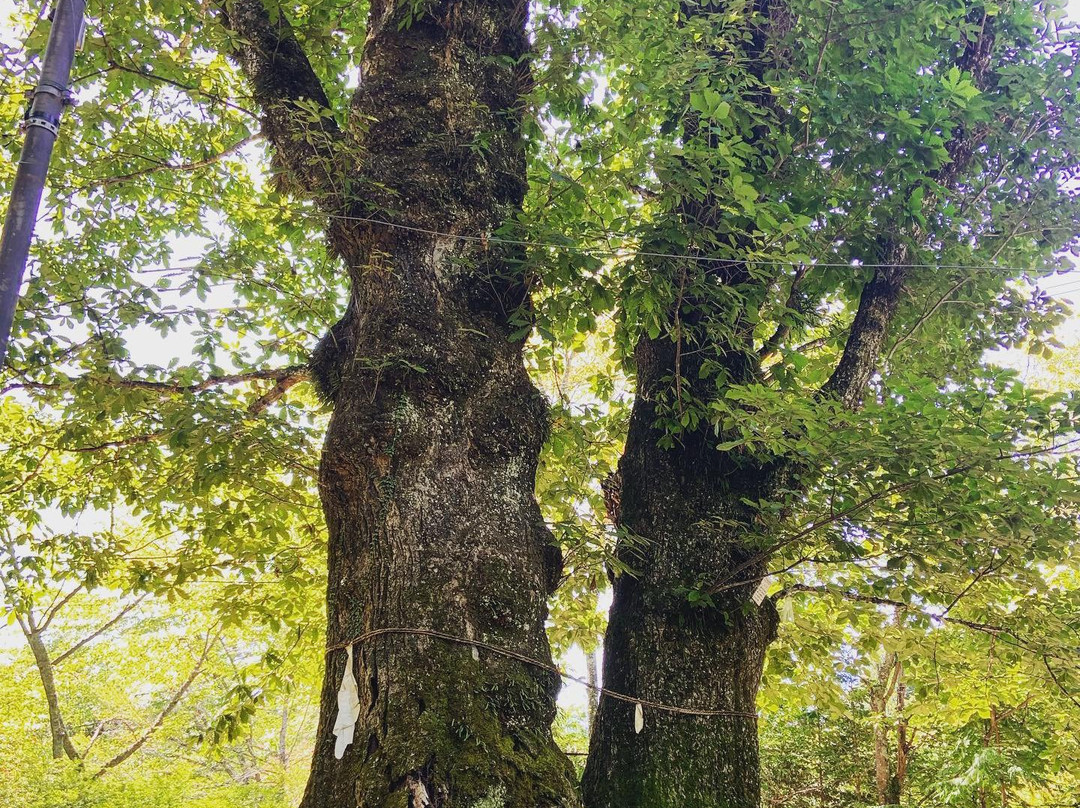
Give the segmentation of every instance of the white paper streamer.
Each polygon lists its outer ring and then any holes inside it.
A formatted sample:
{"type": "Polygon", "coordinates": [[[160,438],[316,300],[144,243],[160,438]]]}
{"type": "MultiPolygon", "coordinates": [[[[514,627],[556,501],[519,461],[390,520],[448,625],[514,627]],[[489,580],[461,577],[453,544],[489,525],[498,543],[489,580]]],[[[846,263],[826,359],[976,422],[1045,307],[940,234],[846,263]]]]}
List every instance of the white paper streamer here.
{"type": "Polygon", "coordinates": [[[793,603],[790,598],[784,598],[781,603],[781,606],[779,611],[781,619],[786,622],[794,622],[794,614],[793,603]]]}
{"type": "Polygon", "coordinates": [[[635,704],[634,721],[634,727],[635,733],[640,733],[643,729],[644,724],[643,709],[642,704],[639,702],[635,704]]]}
{"type": "Polygon", "coordinates": [[[752,599],[755,604],[760,606],[763,602],[767,594],[771,581],[767,575],[759,584],[752,596],[752,599]]]}
{"type": "Polygon", "coordinates": [[[335,758],[342,759],[345,749],[353,742],[355,728],[360,712],[360,704],[356,680],[353,671],[353,647],[351,643],[346,646],[347,660],[344,675],[337,696],[338,712],[332,734],[336,735],[335,752],[335,758]]]}

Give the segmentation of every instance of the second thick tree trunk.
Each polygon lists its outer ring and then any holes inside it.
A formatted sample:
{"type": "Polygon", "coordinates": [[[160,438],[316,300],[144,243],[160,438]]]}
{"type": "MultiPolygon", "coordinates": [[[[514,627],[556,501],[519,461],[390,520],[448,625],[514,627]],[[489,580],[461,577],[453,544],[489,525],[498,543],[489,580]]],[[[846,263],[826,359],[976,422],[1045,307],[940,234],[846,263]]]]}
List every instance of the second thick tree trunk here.
{"type": "Polygon", "coordinates": [[[612,691],[690,712],[643,707],[643,730],[635,732],[634,703],[602,696],[583,784],[584,799],[589,808],[754,808],[759,800],[756,696],[767,646],[775,634],[777,616],[770,599],[757,606],[750,597],[765,569],[744,546],[750,514],[740,499],[766,491],[768,472],[734,468],[712,445],[705,430],[683,435],[678,450],[660,448],[653,397],[673,359],[670,340],[645,340],[638,346],[638,372],[645,385],[636,400],[620,469],[622,483],[619,527],[640,541],[621,541],[619,553],[636,574],[617,577],[604,648],[604,685],[612,691]],[[737,570],[740,584],[710,598],[693,597],[725,571],[737,570]],[[729,713],[724,715],[693,714],[708,711],[729,713]]]}

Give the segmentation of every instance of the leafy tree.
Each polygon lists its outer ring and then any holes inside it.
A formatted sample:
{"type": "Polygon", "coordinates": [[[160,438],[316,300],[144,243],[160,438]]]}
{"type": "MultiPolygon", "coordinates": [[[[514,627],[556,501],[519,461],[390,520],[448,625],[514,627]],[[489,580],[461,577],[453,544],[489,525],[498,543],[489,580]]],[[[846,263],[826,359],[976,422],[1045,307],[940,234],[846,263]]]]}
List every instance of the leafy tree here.
{"type": "Polygon", "coordinates": [[[36,665],[28,646],[6,648],[0,661],[0,739],[7,751],[1,768],[0,797],[6,804],[36,807],[196,806],[211,808],[228,805],[281,806],[295,803],[303,790],[317,714],[317,688],[321,672],[316,642],[308,642],[291,632],[220,627],[214,603],[219,586],[208,582],[192,587],[186,598],[144,597],[117,620],[116,590],[80,591],[55,615],[45,635],[55,660],[55,682],[71,746],[78,752],[76,761],[50,761],[48,715],[36,665]]]}
{"type": "MultiPolygon", "coordinates": [[[[314,350],[311,373],[320,396],[333,404],[318,483],[329,528],[329,651],[317,750],[306,805],[359,796],[370,806],[402,799],[475,801],[498,794],[518,804],[573,804],[572,767],[550,739],[557,679],[541,667],[463,644],[401,634],[374,637],[356,647],[363,710],[354,744],[336,761],[332,728],[347,642],[374,628],[428,629],[485,642],[531,659],[550,659],[543,618],[560,563],[532,494],[537,458],[546,428],[545,404],[525,375],[519,317],[529,289],[520,248],[498,240],[499,228],[515,217],[526,189],[520,93],[528,85],[524,8],[514,3],[374,4],[371,9],[242,2],[91,6],[87,45],[75,72],[81,111],[53,170],[76,181],[54,187],[49,202],[54,234],[39,245],[9,364],[33,418],[62,420],[72,429],[49,429],[49,460],[83,462],[101,485],[96,500],[82,483],[64,507],[106,509],[125,501],[147,525],[180,531],[196,550],[167,572],[186,579],[204,564],[239,582],[321,559],[318,545],[280,557],[312,514],[312,444],[321,424],[308,391],[288,395],[302,378],[312,342],[342,303],[346,313],[314,350]],[[172,362],[147,361],[137,345],[149,327],[167,335],[191,322],[196,340],[172,362]],[[172,256],[185,241],[202,254],[193,266],[172,256]],[[363,75],[358,88],[348,86],[351,69],[363,75]]],[[[29,506],[60,503],[63,495],[38,478],[32,461],[12,475],[29,507],[10,513],[8,529],[20,537],[34,522],[29,506]]],[[[298,616],[237,592],[245,608],[265,608],[267,621],[298,616]]],[[[45,27],[27,16],[26,56],[41,47],[45,27]]],[[[7,120],[16,119],[19,100],[5,96],[7,120]]],[[[24,52],[6,53],[14,76],[24,52]]]]}
{"type": "Polygon", "coordinates": [[[619,576],[605,646],[605,684],[645,701],[729,714],[709,717],[645,708],[645,730],[637,733],[632,702],[603,699],[583,784],[587,805],[753,805],[757,803],[755,704],[761,668],[777,622],[773,602],[750,597],[769,572],[798,582],[816,596],[877,598],[911,607],[944,608],[991,559],[1008,559],[1000,575],[1031,580],[1072,542],[1073,463],[1059,454],[1072,440],[1076,408],[1069,398],[1039,396],[980,362],[986,348],[1045,338],[1061,311],[1029,282],[1064,265],[1055,252],[1075,244],[1077,206],[1067,183],[1075,173],[1075,47],[1053,27],[1054,8],[1024,4],[705,3],[583,4],[574,31],[551,39],[598,64],[591,76],[582,68],[545,92],[555,111],[571,120],[572,147],[555,155],[579,169],[581,192],[567,191],[567,213],[543,216],[559,232],[580,215],[581,247],[600,251],[613,230],[626,234],[619,247],[636,258],[589,266],[578,286],[609,278],[618,290],[621,346],[637,389],[621,470],[620,561],[640,574],[619,576]],[[624,210],[605,202],[621,188],[624,210]]]}
{"type": "MultiPolygon", "coordinates": [[[[262,772],[289,683],[326,663],[313,773],[304,803],[575,805],[572,770],[550,735],[557,684],[543,625],[555,585],[548,636],[557,654],[598,645],[601,592],[615,579],[602,684],[620,696],[600,700],[583,787],[588,805],[756,805],[759,788],[757,736],[763,737],[763,791],[770,804],[1063,802],[1075,787],[1076,610],[1074,396],[1039,392],[984,359],[989,348],[1018,345],[1045,352],[1065,310],[1038,287],[1076,243],[1076,43],[1051,2],[538,2],[527,37],[523,5],[498,2],[357,4],[153,0],[94,6],[76,73],[77,112],[67,119],[3,388],[0,481],[6,611],[47,654],[30,670],[40,683],[65,649],[95,637],[53,673],[55,700],[42,693],[32,724],[7,722],[28,766],[5,799],[16,804],[187,804],[207,782],[226,784],[219,801],[279,804],[295,791],[254,788],[241,773],[262,772]],[[98,779],[92,774],[143,737],[198,661],[202,641],[189,633],[168,669],[102,675],[106,646],[149,638],[162,650],[163,614],[217,632],[247,660],[237,671],[212,642],[200,672],[145,742],[98,779]],[[331,733],[347,641],[379,628],[434,629],[465,641],[401,634],[369,636],[355,649],[362,710],[355,741],[338,762],[331,733]],[[152,703],[122,704],[120,681],[155,683],[152,703]],[[119,711],[134,717],[93,741],[97,726],[119,711]],[[192,726],[213,746],[196,753],[180,737],[192,726]],[[315,605],[328,567],[328,629],[315,605]],[[82,759],[50,766],[28,746],[82,759]],[[631,698],[647,701],[639,734],[631,698]],[[321,472],[312,460],[327,429],[321,472]]],[[[13,134],[48,24],[21,7],[3,50],[2,131],[13,134]]],[[[582,753],[586,715],[563,716],[557,738],[582,753]]],[[[8,704],[27,679],[3,681],[8,704]]]]}

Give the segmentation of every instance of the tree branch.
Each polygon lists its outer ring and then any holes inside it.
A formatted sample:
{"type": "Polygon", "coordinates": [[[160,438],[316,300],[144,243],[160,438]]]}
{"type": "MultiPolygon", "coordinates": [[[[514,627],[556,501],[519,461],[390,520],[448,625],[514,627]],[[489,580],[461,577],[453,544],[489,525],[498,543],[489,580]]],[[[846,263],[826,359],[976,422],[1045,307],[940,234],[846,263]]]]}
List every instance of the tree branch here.
{"type": "Polygon", "coordinates": [[[39,630],[30,629],[20,621],[24,635],[33,655],[47,704],[53,759],[59,759],[66,755],[71,760],[78,760],[80,757],[70,738],[62,715],[58,693],[53,670],[44,641],[39,630]]]}
{"type": "Polygon", "coordinates": [[[147,595],[144,594],[118,612],[114,617],[87,636],[77,642],[67,650],[60,654],[52,660],[51,664],[55,666],[59,664],[115,625],[127,614],[139,605],[147,595]]]}
{"type": "MultiPolygon", "coordinates": [[[[908,247],[897,239],[890,239],[885,246],[882,264],[863,290],[856,315],[841,359],[830,378],[821,389],[821,395],[835,395],[848,409],[857,409],[861,404],[866,385],[876,369],[890,324],[894,317],[907,272],[908,247]]],[[[973,9],[967,21],[980,23],[979,34],[973,39],[967,41],[955,64],[960,70],[970,73],[972,82],[980,91],[985,89],[995,39],[992,20],[983,9],[973,9]]],[[[951,189],[969,164],[982,133],[970,131],[961,123],[956,128],[946,147],[950,160],[929,175],[938,186],[951,189]]],[[[923,207],[933,204],[928,197],[923,207]]]]}
{"type": "Polygon", "coordinates": [[[102,178],[89,183],[82,187],[85,189],[96,186],[103,188],[163,171],[180,172],[192,171],[212,165],[238,152],[246,146],[260,138],[262,134],[256,133],[241,139],[217,153],[202,159],[182,164],[164,163],[121,175],[102,178]]]}
{"type": "Polygon", "coordinates": [[[261,110],[262,132],[274,148],[274,159],[285,187],[296,193],[314,198],[325,207],[332,207],[336,192],[333,185],[335,156],[343,135],[333,116],[328,98],[279,3],[272,0],[227,0],[216,0],[223,23],[236,37],[234,55],[252,86],[253,96],[261,110]]]}
{"type": "MultiPolygon", "coordinates": [[[[116,379],[108,381],[120,387],[157,390],[169,393],[187,393],[201,391],[218,384],[237,384],[261,379],[276,380],[276,384],[269,390],[254,400],[247,408],[248,415],[259,415],[280,398],[294,385],[308,378],[309,372],[307,366],[292,366],[285,368],[211,377],[190,385],[134,379],[116,379]]],[[[141,434],[118,438],[93,445],[77,446],[50,446],[48,450],[72,453],[91,453],[108,449],[144,445],[160,439],[169,432],[163,429],[141,434]]],[[[26,389],[57,389],[65,386],[60,384],[30,382],[12,386],[8,389],[19,387],[26,389]]]]}
{"type": "Polygon", "coordinates": [[[1000,563],[996,568],[994,562],[996,554],[996,548],[991,558],[986,566],[979,570],[969,583],[954,597],[944,612],[944,615],[948,615],[957,604],[987,575],[1000,569],[1007,563],[1009,556],[1007,555],[1002,558],[1000,563]]]}
{"type": "Polygon", "coordinates": [[[80,76],[72,81],[72,85],[109,71],[116,70],[150,79],[168,85],[196,96],[204,97],[214,103],[219,103],[236,111],[252,117],[256,117],[251,111],[225,97],[209,92],[195,85],[185,83],[154,73],[148,69],[142,67],[125,65],[110,59],[106,68],[85,76],[80,76]]]}
{"type": "MultiPolygon", "coordinates": [[[[278,384],[287,383],[285,390],[308,377],[308,368],[304,365],[294,365],[281,368],[271,368],[232,374],[214,375],[209,376],[200,381],[190,384],[123,377],[114,378],[106,377],[94,378],[95,384],[117,388],[155,390],[167,393],[183,394],[201,392],[216,386],[241,384],[253,381],[272,380],[278,384]]],[[[10,385],[3,389],[3,394],[16,389],[32,390],[51,390],[62,389],[85,379],[68,377],[66,382],[22,382],[10,385]]]]}
{"type": "Polygon", "coordinates": [[[841,358],[829,379],[821,389],[821,395],[837,397],[847,409],[856,409],[860,407],[866,386],[874,372],[890,325],[897,309],[907,270],[905,265],[908,250],[905,245],[893,242],[886,247],[884,265],[877,268],[872,278],[863,289],[856,314],[841,358]]]}
{"type": "MultiPolygon", "coordinates": [[[[929,474],[896,483],[874,493],[844,509],[808,521],[796,532],[783,538],[762,551],[753,555],[708,589],[706,593],[711,595],[756,582],[761,578],[750,580],[736,580],[738,575],[762,560],[782,549],[797,543],[824,527],[841,521],[863,510],[885,497],[902,494],[917,485],[942,481],[964,473],[976,467],[979,463],[968,463],[951,468],[937,474],[929,474]]],[[[996,455],[991,462],[1004,462],[1026,458],[1049,455],[1080,444],[1080,435],[1059,442],[1055,441],[1047,445],[996,455]]]]}
{"type": "Polygon", "coordinates": [[[905,334],[894,342],[885,359],[886,363],[890,362],[899,347],[912,338],[917,330],[948,302],[952,295],[964,285],[973,279],[973,275],[967,275],[953,285],[929,308],[922,314],[905,334]]]}
{"type": "Polygon", "coordinates": [[[193,669],[151,725],[129,746],[109,760],[93,775],[93,779],[98,779],[110,769],[114,768],[125,761],[141,748],[160,727],[168,716],[177,706],[201,671],[209,652],[211,645],[218,635],[212,637],[208,634],[203,650],[193,669]]]}
{"type": "Polygon", "coordinates": [[[851,590],[843,590],[822,585],[814,586],[803,584],[791,584],[771,597],[777,601],[794,592],[800,592],[816,594],[829,594],[849,601],[893,607],[905,611],[915,612],[929,619],[950,623],[993,635],[1012,634],[1010,630],[1002,626],[974,621],[931,612],[908,603],[887,598],[862,594],[851,590]]]}
{"type": "Polygon", "coordinates": [[[81,591],[83,590],[83,585],[80,583],[69,593],[61,595],[62,590],[58,590],[53,602],[43,613],[42,620],[35,630],[42,632],[48,628],[54,618],[65,605],[81,591]]]}
{"type": "Polygon", "coordinates": [[[809,269],[807,266],[803,265],[798,267],[793,277],[786,300],[784,304],[784,309],[780,316],[780,322],[774,332],[764,343],[759,352],[759,362],[764,363],[777,353],[782,342],[790,336],[792,329],[790,322],[784,321],[795,308],[798,302],[798,294],[799,288],[809,269]]]}
{"type": "Polygon", "coordinates": [[[1015,631],[1003,626],[936,614],[904,602],[881,597],[865,595],[849,590],[840,590],[824,586],[813,586],[802,584],[792,584],[771,597],[775,602],[794,592],[802,592],[814,594],[827,594],[851,601],[892,607],[902,611],[915,612],[929,619],[953,624],[989,635],[1010,645],[1038,656],[1041,660],[1056,688],[1076,706],[1080,708],[1080,700],[1066,688],[1051,666],[1050,659],[1072,661],[1074,657],[1043,652],[1031,643],[1017,635],[1015,631]]]}
{"type": "Polygon", "coordinates": [[[1052,668],[1049,661],[1049,655],[1043,654],[1042,661],[1053,682],[1062,693],[1076,706],[1080,709],[1080,700],[1066,688],[1052,668]]]}
{"type": "Polygon", "coordinates": [[[281,375],[272,388],[251,403],[248,409],[249,414],[255,415],[260,414],[277,401],[294,385],[309,378],[308,368],[304,366],[292,369],[296,372],[281,375]]]}
{"type": "Polygon", "coordinates": [[[59,446],[51,447],[59,451],[71,453],[90,453],[112,448],[125,448],[130,446],[141,445],[154,442],[167,434],[165,429],[151,433],[131,436],[103,442],[99,444],[86,446],[66,447],[59,446]]]}

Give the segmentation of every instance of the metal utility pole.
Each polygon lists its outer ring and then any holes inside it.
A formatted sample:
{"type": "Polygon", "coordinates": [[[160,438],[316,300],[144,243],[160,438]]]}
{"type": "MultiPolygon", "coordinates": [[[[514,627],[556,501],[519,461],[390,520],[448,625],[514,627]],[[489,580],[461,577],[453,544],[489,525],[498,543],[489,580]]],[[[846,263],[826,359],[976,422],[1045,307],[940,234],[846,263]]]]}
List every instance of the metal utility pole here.
{"type": "Polygon", "coordinates": [[[82,33],[86,0],[57,0],[52,16],[52,23],[41,71],[40,81],[33,91],[27,116],[25,141],[12,189],[10,202],[0,242],[0,368],[4,363],[20,289],[52,152],[64,106],[68,103],[68,83],[75,52],[82,33]]]}

